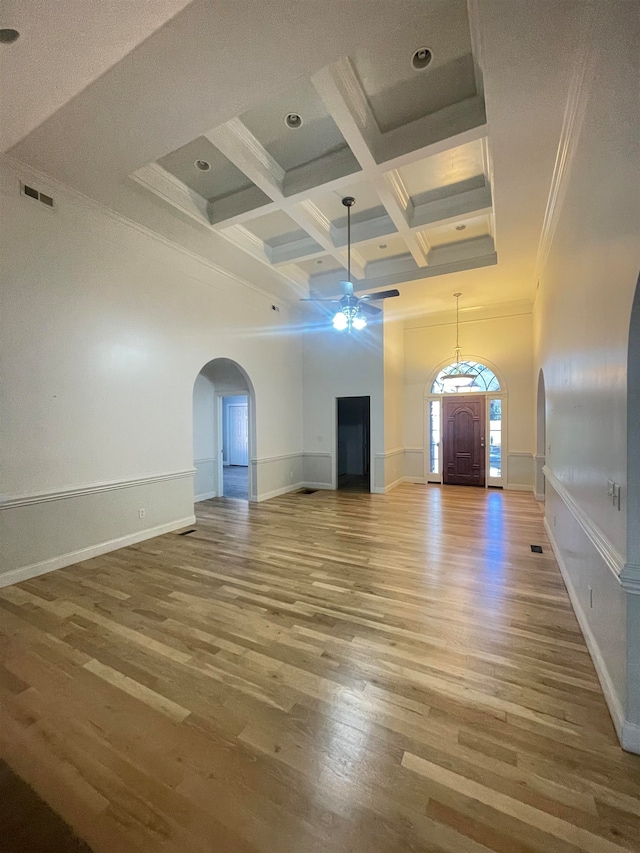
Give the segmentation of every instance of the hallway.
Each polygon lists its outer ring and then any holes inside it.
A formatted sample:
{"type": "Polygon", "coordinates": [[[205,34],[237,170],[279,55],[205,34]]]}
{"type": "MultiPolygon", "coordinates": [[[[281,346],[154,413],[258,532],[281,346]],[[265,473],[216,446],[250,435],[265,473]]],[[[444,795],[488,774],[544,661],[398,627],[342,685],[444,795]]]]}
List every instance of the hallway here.
{"type": "Polygon", "coordinates": [[[456,487],[402,485],[385,496],[342,492],[291,493],[256,505],[214,499],[198,504],[197,531],[186,536],[169,534],[0,590],[2,755],[96,851],[215,851],[219,853],[405,853],[430,850],[454,853],[610,853],[640,849],[640,758],[621,751],[592,664],[544,531],[540,506],[524,493],[456,487]]]}

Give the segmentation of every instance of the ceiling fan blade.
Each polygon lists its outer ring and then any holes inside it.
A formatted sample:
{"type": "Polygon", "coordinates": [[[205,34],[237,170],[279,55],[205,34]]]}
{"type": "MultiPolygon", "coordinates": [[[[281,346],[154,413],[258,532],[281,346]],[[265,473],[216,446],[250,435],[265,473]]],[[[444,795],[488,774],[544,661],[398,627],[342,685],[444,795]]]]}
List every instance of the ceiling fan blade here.
{"type": "Polygon", "coordinates": [[[327,302],[338,303],[339,300],[328,298],[323,298],[319,297],[317,298],[300,298],[299,302],[300,301],[321,302],[327,302]]]}
{"type": "Polygon", "coordinates": [[[361,300],[358,307],[364,313],[373,316],[382,313],[382,309],[376,306],[372,305],[365,301],[361,300]]]}
{"type": "Polygon", "coordinates": [[[342,288],[344,295],[349,296],[353,296],[354,290],[353,283],[350,281],[341,281],[340,284],[342,288]]]}
{"type": "Polygon", "coordinates": [[[373,301],[383,299],[400,296],[400,292],[396,289],[390,290],[371,293],[367,295],[369,300],[373,301]]]}

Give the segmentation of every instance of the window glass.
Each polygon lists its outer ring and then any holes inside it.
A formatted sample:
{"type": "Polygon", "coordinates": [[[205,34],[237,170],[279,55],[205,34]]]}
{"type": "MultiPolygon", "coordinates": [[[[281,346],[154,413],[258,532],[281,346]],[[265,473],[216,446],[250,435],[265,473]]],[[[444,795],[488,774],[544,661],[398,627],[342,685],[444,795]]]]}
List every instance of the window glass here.
{"type": "Polygon", "coordinates": [[[455,363],[449,365],[440,371],[431,388],[431,393],[454,393],[483,392],[500,391],[499,381],[491,369],[475,361],[464,361],[459,364],[455,363]],[[466,386],[455,387],[446,381],[448,375],[457,371],[473,374],[474,378],[473,382],[466,386]]]}
{"type": "Polygon", "coordinates": [[[488,402],[490,407],[489,426],[489,476],[493,478],[500,478],[502,475],[502,451],[501,447],[502,425],[502,399],[492,399],[488,402]]]}
{"type": "Polygon", "coordinates": [[[430,402],[430,465],[429,472],[437,474],[440,470],[440,410],[441,402],[438,400],[430,402]]]}

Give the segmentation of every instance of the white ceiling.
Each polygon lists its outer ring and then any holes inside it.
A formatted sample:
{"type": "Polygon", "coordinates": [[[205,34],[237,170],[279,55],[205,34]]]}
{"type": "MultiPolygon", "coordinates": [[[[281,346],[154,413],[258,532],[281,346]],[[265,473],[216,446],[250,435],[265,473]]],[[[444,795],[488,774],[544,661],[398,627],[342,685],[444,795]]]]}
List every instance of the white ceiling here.
{"type": "Polygon", "coordinates": [[[1,46],[6,139],[25,138],[8,153],[148,226],[190,242],[189,227],[200,250],[237,271],[263,269],[262,285],[276,290],[281,280],[329,286],[341,275],[345,238],[336,206],[348,187],[359,200],[354,212],[378,211],[368,224],[354,222],[357,276],[362,287],[404,277],[393,311],[428,312],[450,309],[452,291],[463,290],[462,308],[534,297],[536,254],[563,117],[583,3],[579,0],[468,0],[311,0],[293,5],[289,0],[204,0],[143,3],[66,1],[48,5],[22,0],[0,25],[18,27],[24,35],[14,46],[1,46]],[[309,153],[328,157],[320,173],[305,164],[305,149],[284,126],[281,108],[295,100],[309,115],[308,129],[317,128],[309,153]],[[189,172],[193,147],[202,139],[218,152],[222,183],[196,184],[189,172]],[[273,160],[281,159],[280,194],[272,192],[274,174],[237,155],[238,139],[249,149],[255,139],[273,160]],[[168,175],[161,198],[133,184],[130,175],[168,175]],[[419,74],[409,66],[412,49],[435,45],[433,65],[419,74]],[[494,239],[498,264],[462,270],[459,259],[490,259],[494,239]],[[471,84],[485,93],[486,119],[468,101],[471,84]],[[436,116],[428,111],[462,99],[470,109],[436,116]],[[351,86],[352,103],[345,108],[344,88],[355,76],[365,100],[351,86]],[[478,210],[483,185],[491,187],[490,208],[478,210]],[[399,239],[409,248],[408,260],[396,264],[399,239]],[[412,221],[402,186],[420,214],[412,221]],[[222,202],[206,209],[222,185],[222,202]],[[341,150],[336,127],[352,148],[341,150]],[[440,262],[440,275],[423,274],[440,262]],[[259,257],[265,246],[280,255],[259,257]]]}
{"type": "Polygon", "coordinates": [[[4,0],[0,5],[0,27],[16,29],[22,34],[17,42],[0,49],[0,79],[2,83],[2,122],[0,126],[0,151],[7,150],[108,69],[119,61],[142,41],[188,4],[189,0],[146,0],[142,2],[127,0],[57,0],[48,3],[41,0],[4,0]]]}

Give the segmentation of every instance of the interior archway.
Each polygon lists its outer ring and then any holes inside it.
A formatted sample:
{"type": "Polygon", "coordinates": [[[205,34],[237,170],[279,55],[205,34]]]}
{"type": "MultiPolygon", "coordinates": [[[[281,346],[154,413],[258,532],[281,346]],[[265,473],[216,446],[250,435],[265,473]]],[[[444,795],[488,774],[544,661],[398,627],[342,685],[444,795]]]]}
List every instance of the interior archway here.
{"type": "Polygon", "coordinates": [[[543,471],[546,459],[546,395],[544,374],[541,368],[538,377],[536,412],[536,441],[535,470],[535,496],[536,500],[545,501],[545,477],[543,471]]]}
{"type": "Polygon", "coordinates": [[[225,401],[246,398],[246,417],[247,437],[246,460],[246,491],[241,487],[232,493],[232,497],[241,497],[255,502],[257,494],[256,473],[254,461],[256,456],[255,437],[255,391],[252,381],[242,366],[233,360],[225,358],[216,358],[204,365],[197,375],[193,387],[193,462],[195,470],[194,483],[194,503],[225,495],[225,460],[223,450],[226,438],[224,424],[227,411],[225,401]]]}

